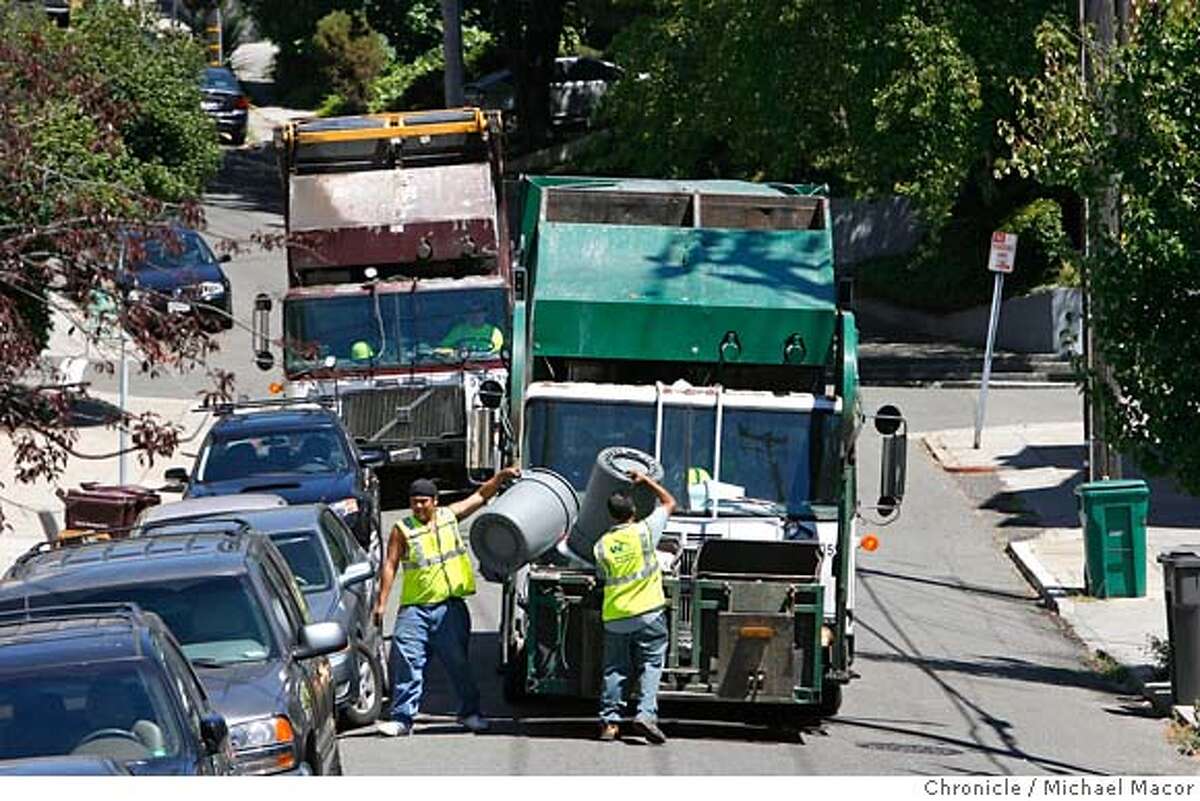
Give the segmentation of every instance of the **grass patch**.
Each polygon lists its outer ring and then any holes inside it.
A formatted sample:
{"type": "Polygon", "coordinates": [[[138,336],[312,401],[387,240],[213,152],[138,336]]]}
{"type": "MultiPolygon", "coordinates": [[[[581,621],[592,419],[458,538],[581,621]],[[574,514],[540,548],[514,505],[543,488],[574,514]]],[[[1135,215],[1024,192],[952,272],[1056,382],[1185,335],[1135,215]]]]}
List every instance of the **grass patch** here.
{"type": "Polygon", "coordinates": [[[1129,679],[1130,675],[1127,667],[1121,664],[1103,651],[1097,651],[1086,659],[1087,667],[1108,681],[1120,685],[1125,685],[1129,679]]]}

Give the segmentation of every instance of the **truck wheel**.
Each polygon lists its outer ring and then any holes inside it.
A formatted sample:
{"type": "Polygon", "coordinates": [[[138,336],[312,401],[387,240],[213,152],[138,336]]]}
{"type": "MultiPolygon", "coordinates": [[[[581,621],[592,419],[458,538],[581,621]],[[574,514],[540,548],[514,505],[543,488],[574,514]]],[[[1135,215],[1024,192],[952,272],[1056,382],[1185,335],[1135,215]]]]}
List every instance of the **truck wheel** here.
{"type": "Polygon", "coordinates": [[[383,682],[382,671],[377,658],[371,651],[360,643],[356,647],[356,655],[359,677],[359,692],[357,697],[344,713],[345,720],[351,726],[360,727],[372,724],[379,716],[382,705],[382,694],[383,682]]]}
{"type": "Polygon", "coordinates": [[[843,685],[839,682],[827,682],[823,684],[822,698],[817,708],[817,714],[822,718],[828,718],[835,717],[838,713],[842,704],[843,694],[843,685]]]}
{"type": "Polygon", "coordinates": [[[530,698],[526,686],[526,654],[525,645],[518,649],[504,669],[503,694],[506,701],[511,705],[519,705],[528,702],[530,698]]]}

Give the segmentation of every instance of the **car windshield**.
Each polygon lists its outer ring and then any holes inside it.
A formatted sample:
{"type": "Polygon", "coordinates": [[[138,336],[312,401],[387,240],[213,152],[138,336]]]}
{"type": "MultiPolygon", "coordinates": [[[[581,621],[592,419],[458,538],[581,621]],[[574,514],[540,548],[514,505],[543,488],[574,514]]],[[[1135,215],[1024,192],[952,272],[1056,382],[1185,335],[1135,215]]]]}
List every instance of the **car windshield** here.
{"type": "Polygon", "coordinates": [[[507,328],[506,295],[501,286],[460,290],[343,295],[320,297],[295,297],[285,301],[285,337],[290,344],[285,353],[285,366],[290,373],[320,367],[328,356],[334,356],[338,368],[359,368],[400,367],[457,364],[463,361],[500,358],[507,328]]]}
{"type": "Polygon", "coordinates": [[[344,446],[336,432],[331,427],[243,437],[215,437],[200,456],[199,481],[205,482],[243,479],[258,475],[288,473],[318,474],[343,472],[349,469],[350,462],[344,446]]]}
{"type": "Polygon", "coordinates": [[[269,536],[285,558],[301,591],[306,593],[327,590],[330,586],[330,576],[324,555],[316,539],[317,533],[313,531],[292,531],[290,532],[270,532],[269,536]]]}
{"type": "MultiPolygon", "coordinates": [[[[722,423],[720,484],[729,500],[720,502],[721,511],[740,514],[800,513],[812,504],[833,504],[836,498],[836,478],[830,466],[836,455],[837,417],[831,413],[778,409],[750,409],[725,406],[722,423]]],[[[584,491],[598,452],[609,446],[627,446],[654,453],[656,416],[654,404],[623,402],[532,399],[526,407],[527,447],[530,466],[546,466],[565,476],[578,491],[584,491]]],[[[704,482],[717,477],[714,471],[715,412],[714,408],[663,405],[660,458],[665,472],[664,484],[676,498],[679,513],[704,513],[709,496],[704,482]]]]}
{"type": "Polygon", "coordinates": [[[165,231],[153,238],[148,237],[135,239],[143,253],[129,265],[135,270],[142,271],[154,269],[163,270],[185,269],[217,263],[215,256],[199,234],[185,229],[175,229],[169,232],[165,231]]]}
{"type": "Polygon", "coordinates": [[[26,673],[0,675],[0,760],[70,755],[104,756],[126,764],[179,756],[182,741],[179,721],[172,711],[163,684],[143,665],[131,660],[40,667],[26,673]]]}
{"type": "Polygon", "coordinates": [[[202,83],[204,88],[230,92],[240,92],[240,88],[236,79],[231,72],[227,70],[210,68],[205,70],[202,83]]]}
{"type": "Polygon", "coordinates": [[[233,576],[213,576],[172,580],[167,584],[139,584],[93,588],[53,594],[53,603],[61,604],[131,602],[159,615],[179,642],[185,655],[195,663],[219,665],[262,660],[272,655],[272,639],[260,605],[244,579],[233,576]]]}

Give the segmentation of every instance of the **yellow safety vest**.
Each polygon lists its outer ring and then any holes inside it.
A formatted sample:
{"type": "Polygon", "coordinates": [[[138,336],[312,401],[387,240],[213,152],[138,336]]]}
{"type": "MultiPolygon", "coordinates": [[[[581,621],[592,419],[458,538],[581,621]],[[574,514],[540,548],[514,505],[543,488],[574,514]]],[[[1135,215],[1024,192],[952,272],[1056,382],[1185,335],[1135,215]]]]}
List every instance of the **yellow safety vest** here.
{"type": "Polygon", "coordinates": [[[711,476],[705,468],[701,467],[691,467],[687,469],[687,484],[690,486],[700,484],[705,481],[711,480],[711,476]]]}
{"type": "Polygon", "coordinates": [[[396,524],[402,529],[408,544],[407,556],[403,561],[403,583],[400,606],[435,604],[452,597],[465,597],[475,593],[475,580],[466,545],[461,537],[456,516],[447,508],[437,508],[431,524],[423,524],[412,514],[403,518],[396,524]]]}
{"type": "Polygon", "coordinates": [[[664,607],[666,603],[661,573],[655,554],[649,526],[644,522],[636,522],[611,528],[594,546],[594,554],[599,572],[604,581],[604,591],[602,617],[605,622],[638,616],[664,607]]]}

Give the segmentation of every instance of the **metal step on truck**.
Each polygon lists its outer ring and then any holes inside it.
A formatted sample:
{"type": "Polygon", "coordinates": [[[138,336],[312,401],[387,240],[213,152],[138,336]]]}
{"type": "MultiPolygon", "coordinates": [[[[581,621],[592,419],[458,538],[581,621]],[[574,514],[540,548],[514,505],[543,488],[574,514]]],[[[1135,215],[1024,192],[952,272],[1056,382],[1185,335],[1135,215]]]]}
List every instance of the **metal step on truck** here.
{"type": "MultiPolygon", "coordinates": [[[[678,500],[656,555],[664,571],[670,638],[659,698],[713,702],[736,719],[832,715],[840,708],[843,686],[854,677],[855,568],[861,516],[894,519],[904,492],[905,424],[898,410],[888,405],[872,416],[883,440],[880,500],[866,505],[858,501],[856,448],[863,422],[856,363],[857,337],[854,314],[839,303],[827,189],[815,186],[709,181],[526,177],[521,186],[521,225],[516,269],[510,406],[525,474],[553,471],[584,496],[582,507],[598,507],[586,494],[598,454],[614,446],[638,450],[662,467],[662,482],[678,500]]],[[[503,579],[500,653],[510,700],[546,697],[598,698],[603,657],[602,585],[592,564],[591,545],[576,527],[503,579]]]]}
{"type": "Polygon", "coordinates": [[[384,489],[403,487],[405,467],[441,475],[449,486],[464,488],[492,473],[506,444],[501,409],[507,374],[512,296],[510,243],[504,206],[499,115],[474,108],[353,116],[295,122],[276,130],[275,145],[285,186],[288,288],[282,300],[282,340],[271,340],[272,297],[257,296],[254,317],[255,360],[264,370],[273,367],[272,344],[281,344],[288,394],[294,397],[333,396],[347,428],[359,443],[387,448],[392,465],[380,471],[384,489]]]}

